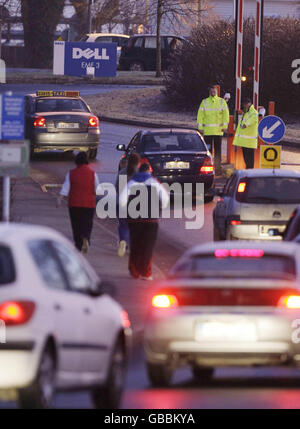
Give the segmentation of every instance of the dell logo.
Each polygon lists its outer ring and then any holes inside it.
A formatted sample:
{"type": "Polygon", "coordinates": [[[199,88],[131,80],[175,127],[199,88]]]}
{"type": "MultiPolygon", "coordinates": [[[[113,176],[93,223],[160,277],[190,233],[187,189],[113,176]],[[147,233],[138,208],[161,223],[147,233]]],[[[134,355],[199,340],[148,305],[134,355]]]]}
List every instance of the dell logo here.
{"type": "Polygon", "coordinates": [[[107,54],[107,49],[102,47],[101,52],[101,56],[99,52],[100,50],[98,47],[93,50],[89,48],[82,50],[84,49],[78,48],[73,48],[72,51],[72,58],[75,59],[79,59],[84,58],[88,60],[93,58],[96,60],[109,60],[109,56],[107,54]]]}

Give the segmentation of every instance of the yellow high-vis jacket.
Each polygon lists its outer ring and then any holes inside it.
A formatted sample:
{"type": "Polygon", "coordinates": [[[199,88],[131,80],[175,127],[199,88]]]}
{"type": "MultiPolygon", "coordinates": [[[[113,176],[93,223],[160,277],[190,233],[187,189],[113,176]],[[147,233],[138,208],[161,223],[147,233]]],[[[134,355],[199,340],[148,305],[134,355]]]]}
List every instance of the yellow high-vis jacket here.
{"type": "Polygon", "coordinates": [[[233,142],[233,145],[239,146],[243,147],[256,149],[258,144],[258,113],[252,104],[248,111],[244,113],[241,119],[238,124],[233,142]],[[246,126],[246,128],[242,128],[242,124],[246,126]]]}
{"type": "Polygon", "coordinates": [[[210,96],[202,101],[199,108],[197,118],[198,129],[204,132],[204,136],[215,135],[223,135],[222,129],[226,129],[228,127],[229,119],[229,112],[227,102],[223,99],[217,96],[210,96]]]}

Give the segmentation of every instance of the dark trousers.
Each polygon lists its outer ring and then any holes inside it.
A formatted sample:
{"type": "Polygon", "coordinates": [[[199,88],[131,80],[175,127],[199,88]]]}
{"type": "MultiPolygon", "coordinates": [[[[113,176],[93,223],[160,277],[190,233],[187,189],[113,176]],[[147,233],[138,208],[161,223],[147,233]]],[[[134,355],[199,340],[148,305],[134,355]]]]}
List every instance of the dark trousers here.
{"type": "Polygon", "coordinates": [[[93,219],[95,210],[94,208],[74,207],[69,207],[69,213],[72,227],[74,242],[77,249],[81,251],[83,243],[83,239],[86,238],[90,243],[90,239],[93,225],[93,219]]]}
{"type": "Polygon", "coordinates": [[[157,237],[158,229],[158,222],[150,222],[144,221],[139,222],[131,221],[128,223],[130,234],[130,247],[129,266],[129,270],[132,276],[136,278],[140,276],[148,277],[151,276],[152,270],[152,260],[153,252],[157,237]]]}
{"type": "Polygon", "coordinates": [[[212,135],[210,136],[204,136],[206,144],[211,152],[213,151],[214,152],[213,157],[214,155],[214,163],[216,174],[220,174],[221,172],[221,154],[222,136],[216,135],[212,135]]]}
{"type": "Polygon", "coordinates": [[[242,147],[243,155],[246,166],[246,169],[250,169],[254,168],[254,159],[255,149],[250,148],[242,147]]]}

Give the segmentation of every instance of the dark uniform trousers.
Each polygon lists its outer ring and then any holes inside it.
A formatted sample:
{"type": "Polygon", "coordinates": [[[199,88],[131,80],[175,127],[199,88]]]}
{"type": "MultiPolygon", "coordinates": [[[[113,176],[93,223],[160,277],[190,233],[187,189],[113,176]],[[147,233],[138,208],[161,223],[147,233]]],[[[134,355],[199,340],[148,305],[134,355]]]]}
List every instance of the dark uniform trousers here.
{"type": "Polygon", "coordinates": [[[81,251],[83,243],[83,239],[86,238],[90,242],[91,233],[93,225],[93,219],[95,211],[95,208],[75,207],[69,207],[69,213],[72,227],[73,235],[74,240],[76,248],[81,251]]]}
{"type": "Polygon", "coordinates": [[[254,168],[254,161],[255,149],[250,148],[242,147],[243,155],[246,167],[246,169],[250,169],[254,168]]]}

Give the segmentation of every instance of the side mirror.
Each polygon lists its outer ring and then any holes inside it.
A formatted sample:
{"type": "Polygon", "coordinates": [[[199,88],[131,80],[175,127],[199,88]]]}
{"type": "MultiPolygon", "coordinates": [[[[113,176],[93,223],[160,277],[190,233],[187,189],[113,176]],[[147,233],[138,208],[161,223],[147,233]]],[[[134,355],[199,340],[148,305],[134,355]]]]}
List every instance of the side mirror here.
{"type": "Polygon", "coordinates": [[[125,152],[126,150],[126,146],[123,144],[118,144],[116,147],[116,148],[118,151],[122,151],[125,152]]]}
{"type": "Polygon", "coordinates": [[[268,230],[268,234],[270,237],[279,236],[283,236],[283,233],[281,232],[276,228],[273,228],[268,230]]]}

